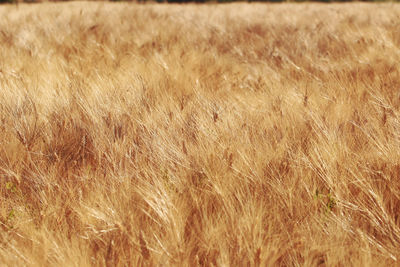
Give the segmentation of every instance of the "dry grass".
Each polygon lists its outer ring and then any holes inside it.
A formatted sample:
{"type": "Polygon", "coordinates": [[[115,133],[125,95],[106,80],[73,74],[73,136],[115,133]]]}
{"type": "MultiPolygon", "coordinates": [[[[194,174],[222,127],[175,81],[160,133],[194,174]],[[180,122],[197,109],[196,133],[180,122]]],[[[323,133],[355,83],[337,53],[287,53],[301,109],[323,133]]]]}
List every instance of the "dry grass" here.
{"type": "Polygon", "coordinates": [[[133,266],[138,265],[211,266],[270,265],[293,266],[379,266],[400,264],[400,6],[391,4],[346,4],[342,5],[300,4],[265,5],[261,4],[195,5],[147,5],[74,2],[76,3],[0,6],[0,221],[0,262],[5,265],[76,266],[133,266]]]}

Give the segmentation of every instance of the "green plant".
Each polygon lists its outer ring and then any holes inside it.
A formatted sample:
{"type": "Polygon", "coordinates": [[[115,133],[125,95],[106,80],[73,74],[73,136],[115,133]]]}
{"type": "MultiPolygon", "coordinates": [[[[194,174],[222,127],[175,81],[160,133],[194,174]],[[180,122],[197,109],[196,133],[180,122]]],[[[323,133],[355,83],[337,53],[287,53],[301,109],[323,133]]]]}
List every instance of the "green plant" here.
{"type": "MultiPolygon", "coordinates": [[[[14,207],[12,207],[8,213],[8,214],[3,223],[11,229],[13,228],[13,220],[14,220],[16,215],[16,211],[14,207]]],[[[8,183],[7,181],[5,186],[7,191],[11,193],[11,194],[15,194],[18,193],[17,187],[15,183],[9,181],[8,183]]]]}
{"type": "Polygon", "coordinates": [[[322,194],[318,188],[315,191],[314,198],[318,203],[322,203],[322,205],[324,208],[324,213],[326,214],[330,212],[332,212],[336,205],[336,201],[335,199],[329,191],[327,194],[322,194]]]}

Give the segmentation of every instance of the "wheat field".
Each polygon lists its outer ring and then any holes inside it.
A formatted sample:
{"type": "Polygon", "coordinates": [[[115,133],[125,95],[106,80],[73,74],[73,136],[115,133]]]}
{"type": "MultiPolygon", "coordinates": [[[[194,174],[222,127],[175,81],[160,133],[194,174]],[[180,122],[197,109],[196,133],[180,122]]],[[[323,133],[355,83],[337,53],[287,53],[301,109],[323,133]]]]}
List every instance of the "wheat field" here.
{"type": "Polygon", "coordinates": [[[396,4],[261,4],[181,5],[92,2],[71,2],[9,5],[0,6],[0,261],[3,266],[393,266],[400,265],[400,6],[396,4]]]}

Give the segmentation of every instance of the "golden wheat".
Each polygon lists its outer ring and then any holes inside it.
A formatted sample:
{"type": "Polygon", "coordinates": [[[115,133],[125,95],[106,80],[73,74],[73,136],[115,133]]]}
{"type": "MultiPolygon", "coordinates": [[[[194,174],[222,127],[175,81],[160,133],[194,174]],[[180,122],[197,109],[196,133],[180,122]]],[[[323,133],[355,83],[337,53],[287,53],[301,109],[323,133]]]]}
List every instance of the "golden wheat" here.
{"type": "Polygon", "coordinates": [[[208,266],[316,266],[378,266],[399,264],[400,250],[400,6],[395,4],[283,4],[171,5],[73,2],[30,5],[4,5],[0,7],[0,263],[10,266],[133,266],[139,265],[208,266]]]}

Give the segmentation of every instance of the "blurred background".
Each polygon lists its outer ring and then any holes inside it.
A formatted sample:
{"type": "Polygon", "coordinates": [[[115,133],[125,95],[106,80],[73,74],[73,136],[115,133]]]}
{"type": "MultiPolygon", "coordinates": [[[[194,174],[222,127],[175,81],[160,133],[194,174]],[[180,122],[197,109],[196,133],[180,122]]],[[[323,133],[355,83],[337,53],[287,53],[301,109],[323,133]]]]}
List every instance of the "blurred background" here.
{"type": "MultiPolygon", "coordinates": [[[[323,2],[327,3],[334,2],[400,2],[400,0],[341,0],[246,0],[188,0],[108,0],[111,2],[128,2],[145,3],[149,3],[153,2],[154,3],[220,3],[243,2],[267,2],[274,3],[287,2],[285,3],[292,2],[323,2]]],[[[24,2],[25,3],[30,3],[51,2],[66,2],[70,0],[10,0],[0,0],[0,4],[16,4],[24,2]]],[[[91,1],[97,1],[95,0],[88,0],[91,1]]],[[[103,1],[105,0],[98,0],[103,1]]]]}

